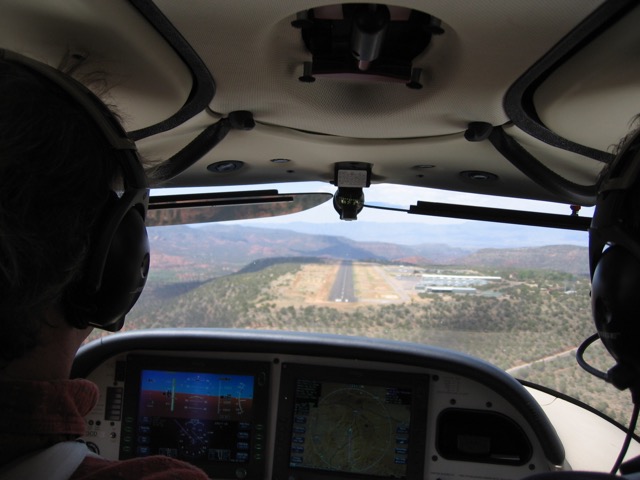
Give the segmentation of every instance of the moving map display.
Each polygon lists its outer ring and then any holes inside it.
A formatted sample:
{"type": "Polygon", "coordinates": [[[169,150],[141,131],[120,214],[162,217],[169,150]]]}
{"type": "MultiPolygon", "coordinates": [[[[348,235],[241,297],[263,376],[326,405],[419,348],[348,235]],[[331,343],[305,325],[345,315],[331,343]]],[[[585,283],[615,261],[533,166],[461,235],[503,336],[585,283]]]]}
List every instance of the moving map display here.
{"type": "MultiPolygon", "coordinates": [[[[331,477],[338,473],[397,478],[407,478],[411,461],[416,462],[418,455],[410,456],[423,443],[415,433],[423,428],[416,426],[424,422],[418,416],[415,402],[416,398],[426,399],[426,381],[422,383],[406,378],[380,380],[355,377],[351,380],[344,379],[345,371],[336,373],[337,379],[325,378],[327,373],[318,378],[305,376],[291,379],[290,435],[288,439],[289,478],[296,478],[296,471],[315,471],[317,475],[331,477]]],[[[312,478],[307,473],[303,478],[312,478]]]]}

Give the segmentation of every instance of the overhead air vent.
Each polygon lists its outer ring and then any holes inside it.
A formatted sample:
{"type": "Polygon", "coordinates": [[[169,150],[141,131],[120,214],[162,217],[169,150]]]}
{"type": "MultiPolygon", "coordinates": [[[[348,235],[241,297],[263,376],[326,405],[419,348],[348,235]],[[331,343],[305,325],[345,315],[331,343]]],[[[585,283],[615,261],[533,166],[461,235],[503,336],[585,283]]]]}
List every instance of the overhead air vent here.
{"type": "Polygon", "coordinates": [[[312,55],[312,61],[304,64],[304,73],[299,79],[304,82],[313,82],[319,76],[345,78],[357,76],[359,80],[391,81],[404,82],[410,88],[421,88],[421,70],[413,67],[413,60],[425,50],[431,41],[432,36],[444,33],[439,20],[429,14],[406,8],[374,4],[343,4],[315,8],[298,13],[296,21],[291,22],[293,26],[300,29],[305,46],[312,55]]]}

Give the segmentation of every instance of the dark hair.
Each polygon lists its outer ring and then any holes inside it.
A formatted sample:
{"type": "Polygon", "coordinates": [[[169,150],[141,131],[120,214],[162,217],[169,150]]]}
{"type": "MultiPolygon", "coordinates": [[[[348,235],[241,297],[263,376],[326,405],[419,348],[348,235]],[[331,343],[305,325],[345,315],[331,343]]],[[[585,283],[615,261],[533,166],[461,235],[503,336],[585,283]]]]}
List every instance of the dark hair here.
{"type": "Polygon", "coordinates": [[[59,303],[67,287],[82,277],[83,266],[90,244],[90,230],[108,198],[112,187],[118,176],[118,165],[103,135],[80,106],[56,85],[25,68],[6,61],[0,62],[0,365],[19,357],[36,344],[44,310],[59,303]]]}
{"type": "MultiPolygon", "coordinates": [[[[615,156],[615,160],[605,166],[600,174],[599,181],[600,186],[605,185],[611,176],[626,175],[633,174],[633,169],[629,167],[634,163],[638,162],[637,153],[640,148],[640,115],[635,115],[630,122],[631,129],[613,148],[613,152],[615,156]],[[615,162],[619,158],[625,162],[615,162]]],[[[617,195],[620,199],[616,209],[610,212],[618,218],[614,220],[636,239],[640,239],[640,176],[631,180],[633,181],[632,186],[622,195],[617,195]]],[[[607,194],[601,195],[601,199],[606,198],[607,194]]]]}

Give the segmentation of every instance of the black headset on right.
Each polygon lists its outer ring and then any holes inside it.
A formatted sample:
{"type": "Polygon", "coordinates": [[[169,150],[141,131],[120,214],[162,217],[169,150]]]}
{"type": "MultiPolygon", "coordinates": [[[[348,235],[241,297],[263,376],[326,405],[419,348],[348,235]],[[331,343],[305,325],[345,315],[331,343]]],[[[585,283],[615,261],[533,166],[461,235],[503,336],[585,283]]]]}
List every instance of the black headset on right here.
{"type": "Polygon", "coordinates": [[[637,393],[640,388],[640,129],[632,135],[608,169],[603,179],[589,233],[589,259],[590,265],[592,314],[599,337],[617,363],[607,374],[606,379],[620,389],[629,388],[637,393]]]}
{"type": "Polygon", "coordinates": [[[63,91],[87,113],[113,150],[113,159],[120,167],[124,183],[122,192],[113,192],[90,234],[90,250],[84,274],[80,281],[70,286],[63,299],[63,307],[70,322],[79,329],[89,325],[111,331],[119,330],[123,325],[125,316],[136,302],[145,284],[149,267],[149,245],[145,222],[149,196],[146,176],[137,153],[135,143],[129,138],[119,122],[105,105],[89,90],[76,80],[49,66],[11,51],[0,49],[0,59],[16,64],[49,81],[63,91]]]}
{"type": "MultiPolygon", "coordinates": [[[[640,131],[632,135],[603,176],[589,233],[589,257],[592,288],[591,292],[592,312],[599,338],[616,361],[616,365],[605,374],[583,364],[587,370],[622,390],[630,388],[637,409],[640,384],[640,255],[640,208],[635,209],[640,205],[640,131]]],[[[620,469],[624,474],[637,472],[637,458],[621,466],[628,444],[622,449],[611,472],[558,471],[535,474],[525,480],[614,480],[622,478],[614,474],[620,469]]],[[[591,337],[578,348],[578,360],[584,350],[596,337],[591,337]]],[[[630,440],[635,424],[633,420],[626,439],[630,440]]]]}

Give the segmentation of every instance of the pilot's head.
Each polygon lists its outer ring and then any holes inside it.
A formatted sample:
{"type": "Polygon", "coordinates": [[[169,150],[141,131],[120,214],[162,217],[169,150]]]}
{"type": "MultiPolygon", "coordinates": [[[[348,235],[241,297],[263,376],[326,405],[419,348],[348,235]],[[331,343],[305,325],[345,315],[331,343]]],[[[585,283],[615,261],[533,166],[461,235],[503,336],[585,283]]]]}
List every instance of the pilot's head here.
{"type": "Polygon", "coordinates": [[[74,327],[85,328],[89,325],[115,330],[121,327],[124,316],[136,300],[144,283],[148,266],[148,246],[144,224],[148,194],[144,174],[133,145],[109,110],[88,90],[79,83],[54,69],[11,52],[0,50],[0,340],[1,364],[20,357],[38,342],[38,332],[50,313],[55,311],[74,327]]]}
{"type": "Polygon", "coordinates": [[[640,338],[640,130],[631,134],[625,139],[615,160],[607,169],[602,181],[590,230],[589,249],[592,290],[591,296],[593,317],[601,340],[618,363],[609,373],[611,382],[620,388],[634,387],[636,391],[640,385],[640,349],[638,345],[640,338]]]}

